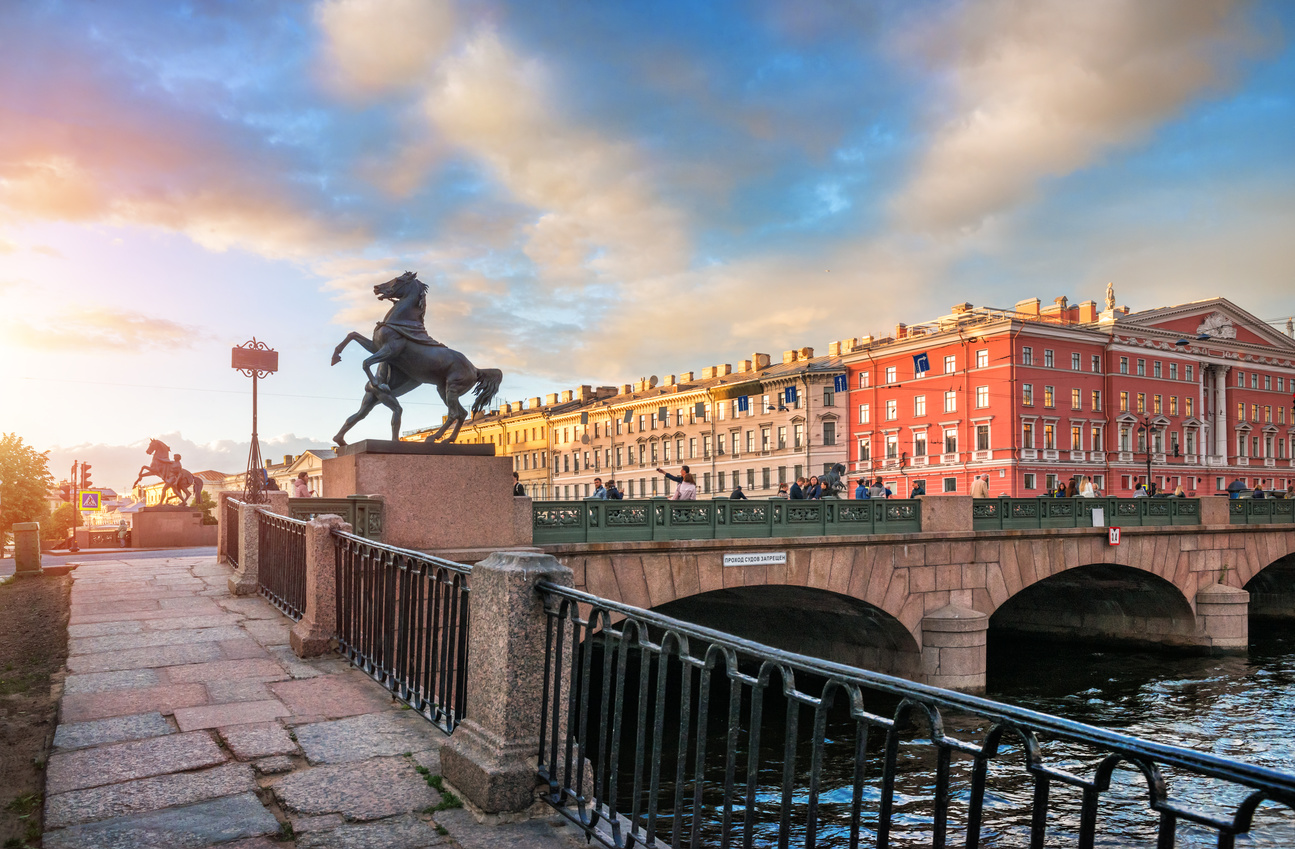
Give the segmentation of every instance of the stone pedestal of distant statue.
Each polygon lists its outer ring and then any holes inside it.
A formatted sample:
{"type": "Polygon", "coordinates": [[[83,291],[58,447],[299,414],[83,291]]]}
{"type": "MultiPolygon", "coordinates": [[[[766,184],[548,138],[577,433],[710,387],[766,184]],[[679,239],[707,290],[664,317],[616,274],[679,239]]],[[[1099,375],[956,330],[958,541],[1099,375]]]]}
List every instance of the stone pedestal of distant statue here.
{"type": "Polygon", "coordinates": [[[132,523],[131,548],[142,549],[215,546],[217,542],[218,525],[203,525],[203,510],[179,505],[157,505],[142,508],[135,514],[132,523]]]}
{"type": "Polygon", "coordinates": [[[350,495],[380,495],[384,498],[382,541],[395,546],[433,552],[470,563],[495,551],[532,545],[531,498],[512,496],[512,464],[508,457],[494,457],[494,446],[366,440],[337,449],[337,457],[324,460],[324,498],[343,498],[350,495]]]}

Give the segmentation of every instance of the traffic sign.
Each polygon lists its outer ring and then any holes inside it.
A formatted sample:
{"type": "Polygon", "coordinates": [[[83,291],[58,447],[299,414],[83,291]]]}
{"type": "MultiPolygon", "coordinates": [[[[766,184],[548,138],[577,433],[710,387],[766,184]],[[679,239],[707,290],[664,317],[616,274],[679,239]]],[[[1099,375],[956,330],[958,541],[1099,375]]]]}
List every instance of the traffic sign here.
{"type": "Polygon", "coordinates": [[[1121,528],[1112,526],[1108,530],[1108,541],[1110,546],[1116,546],[1120,544],[1120,536],[1121,528]]]}
{"type": "Polygon", "coordinates": [[[78,503],[80,511],[102,511],[101,493],[96,491],[84,491],[78,491],[78,503]]]}

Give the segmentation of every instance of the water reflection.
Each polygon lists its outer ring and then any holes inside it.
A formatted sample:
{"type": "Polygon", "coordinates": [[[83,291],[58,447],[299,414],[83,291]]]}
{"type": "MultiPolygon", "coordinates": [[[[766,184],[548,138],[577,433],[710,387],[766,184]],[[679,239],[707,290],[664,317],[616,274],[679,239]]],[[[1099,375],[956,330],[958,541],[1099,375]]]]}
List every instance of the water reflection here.
{"type": "MultiPolygon", "coordinates": [[[[677,826],[686,845],[695,827],[699,845],[720,846],[725,836],[740,846],[749,828],[754,846],[804,845],[812,828],[819,846],[846,847],[856,829],[862,846],[876,842],[886,739],[884,730],[854,717],[840,695],[818,718],[812,702],[789,709],[776,676],[760,700],[752,771],[752,690],[741,686],[735,695],[722,669],[712,676],[706,689],[695,675],[690,688],[694,710],[706,691],[705,771],[700,786],[692,778],[697,728],[690,728],[684,744],[689,772],[682,786],[675,786],[681,720],[675,702],[681,681],[677,661],[671,661],[663,721],[655,833],[668,844],[677,826]],[[823,722],[827,741],[816,765],[812,743],[816,718],[823,722]],[[816,773],[820,790],[814,811],[809,790],[816,773]],[[795,790],[787,800],[782,791],[788,782],[795,790]]],[[[1295,769],[1295,638],[1276,630],[1255,634],[1249,658],[1219,658],[1086,648],[1034,640],[990,643],[989,698],[1142,737],[1286,771],[1295,769]]],[[[912,716],[895,751],[896,775],[889,841],[896,846],[930,846],[935,828],[939,761],[923,716],[912,716]]],[[[980,846],[1028,847],[1037,783],[1024,767],[1022,746],[1008,733],[987,769],[980,846]]],[[[1098,846],[1155,845],[1159,815],[1148,808],[1147,779],[1134,769],[1118,768],[1097,809],[1098,846]]],[[[625,702],[617,795],[619,810],[647,818],[652,758],[644,758],[637,786],[632,772],[640,730],[637,699],[641,670],[634,657],[624,669],[625,702]]],[[[1197,809],[1228,818],[1243,796],[1237,789],[1166,771],[1171,795],[1197,809]]],[[[963,845],[971,800],[973,760],[955,753],[948,764],[947,844],[963,845]]],[[[1082,793],[1054,780],[1048,790],[1047,845],[1072,845],[1079,839],[1082,793]]],[[[1089,779],[1104,755],[1081,746],[1044,741],[1045,764],[1089,779]]],[[[1266,825],[1237,844],[1258,847],[1295,846],[1295,829],[1288,811],[1270,808],[1256,820],[1266,825]]],[[[979,746],[990,724],[976,717],[944,715],[944,733],[979,746]]],[[[643,751],[652,751],[658,667],[652,664],[642,724],[643,751]]],[[[1177,846],[1217,846],[1214,830],[1178,823],[1177,846]]],[[[609,752],[597,743],[611,728],[595,711],[589,723],[590,754],[597,763],[609,763],[609,752]]],[[[866,695],[865,711],[886,719],[894,715],[897,700],[873,693],[866,695]]],[[[823,682],[797,680],[799,690],[818,696],[823,682]]],[[[601,693],[601,677],[594,678],[591,693],[601,693]]],[[[601,652],[596,650],[594,668],[601,669],[601,652]]]]}

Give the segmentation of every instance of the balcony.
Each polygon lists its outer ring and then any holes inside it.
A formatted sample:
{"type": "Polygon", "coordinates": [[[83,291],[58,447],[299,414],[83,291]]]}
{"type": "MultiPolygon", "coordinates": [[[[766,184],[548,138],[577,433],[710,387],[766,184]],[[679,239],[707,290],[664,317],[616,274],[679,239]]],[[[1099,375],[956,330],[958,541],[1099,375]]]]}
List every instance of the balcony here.
{"type": "Polygon", "coordinates": [[[1059,451],[1055,449],[1044,449],[1042,452],[1042,459],[1045,461],[1052,461],[1054,462],[1059,460],[1059,451]]]}
{"type": "Polygon", "coordinates": [[[1071,450],[1069,458],[1071,462],[1084,462],[1085,458],[1085,452],[1078,450],[1071,450]]]}
{"type": "Polygon", "coordinates": [[[1020,459],[1024,461],[1033,461],[1037,459],[1037,453],[1036,449],[1030,448],[1022,448],[1020,451],[1020,459]]]}
{"type": "Polygon", "coordinates": [[[1237,457],[1235,460],[1235,464],[1239,466],[1248,466],[1250,463],[1250,459],[1247,457],[1237,457]]]}
{"type": "Polygon", "coordinates": [[[1106,463],[1106,453],[1102,451],[1091,451],[1089,460],[1094,463],[1106,463]]]}
{"type": "Polygon", "coordinates": [[[910,465],[916,467],[925,467],[928,463],[928,458],[924,455],[919,457],[914,457],[910,459],[910,465]]]}
{"type": "Polygon", "coordinates": [[[1264,459],[1264,466],[1269,467],[1276,467],[1276,462],[1275,458],[1268,457],[1264,459]]]}
{"type": "Polygon", "coordinates": [[[1119,451],[1117,457],[1117,462],[1124,463],[1131,463],[1134,459],[1133,453],[1129,451],[1119,451]]]}
{"type": "Polygon", "coordinates": [[[940,463],[947,465],[953,465],[959,463],[959,455],[956,453],[945,453],[941,455],[940,463]]]}
{"type": "Polygon", "coordinates": [[[992,450],[978,450],[973,452],[972,458],[973,462],[986,462],[992,460],[992,450]]]}

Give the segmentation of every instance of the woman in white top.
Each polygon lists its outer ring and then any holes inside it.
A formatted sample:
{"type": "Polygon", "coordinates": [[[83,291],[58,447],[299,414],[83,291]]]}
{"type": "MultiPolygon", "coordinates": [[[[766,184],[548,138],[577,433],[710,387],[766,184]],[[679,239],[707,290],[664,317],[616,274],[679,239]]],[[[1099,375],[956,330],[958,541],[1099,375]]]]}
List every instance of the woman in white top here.
{"type": "Polygon", "coordinates": [[[1089,498],[1095,497],[1095,491],[1091,479],[1085,475],[1081,475],[1078,489],[1078,496],[1089,498]]]}
{"type": "Polygon", "coordinates": [[[685,472],[682,476],[682,480],[679,484],[674,493],[670,496],[670,500],[696,500],[697,492],[694,476],[690,472],[685,472]]]}

